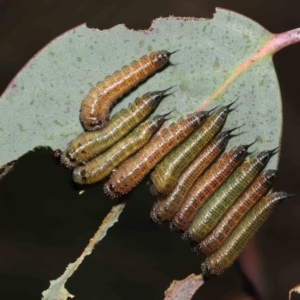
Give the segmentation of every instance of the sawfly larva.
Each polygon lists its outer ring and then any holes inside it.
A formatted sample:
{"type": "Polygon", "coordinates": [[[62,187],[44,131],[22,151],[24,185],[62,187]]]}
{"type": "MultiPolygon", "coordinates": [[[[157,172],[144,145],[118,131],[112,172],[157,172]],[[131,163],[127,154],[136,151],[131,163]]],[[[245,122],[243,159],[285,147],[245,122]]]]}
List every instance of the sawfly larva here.
{"type": "Polygon", "coordinates": [[[162,49],[161,51],[153,52],[140,58],[139,60],[136,60],[127,66],[125,66],[120,70],[107,77],[102,81],[98,82],[95,87],[91,90],[81,104],[80,119],[85,129],[89,131],[92,131],[100,129],[106,124],[109,117],[110,110],[117,100],[134,87],[167,64],[172,53],[162,49]]]}

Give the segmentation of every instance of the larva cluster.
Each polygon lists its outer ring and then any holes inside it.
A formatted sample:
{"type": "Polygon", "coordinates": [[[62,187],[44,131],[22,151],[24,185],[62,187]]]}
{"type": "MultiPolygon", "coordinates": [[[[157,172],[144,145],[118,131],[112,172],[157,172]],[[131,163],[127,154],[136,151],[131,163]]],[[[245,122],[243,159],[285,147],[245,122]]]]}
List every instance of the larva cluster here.
{"type": "Polygon", "coordinates": [[[81,134],[69,144],[66,150],[62,152],[60,158],[61,164],[67,167],[72,168],[76,167],[77,165],[84,164],[106,150],[121,139],[127,134],[151,113],[158,104],[167,90],[147,93],[140,97],[136,98],[134,102],[130,104],[127,108],[114,115],[104,128],[100,130],[92,132],[85,132],[81,134]]]}
{"type": "MultiPolygon", "coordinates": [[[[207,277],[220,274],[231,265],[263,222],[269,216],[276,205],[282,200],[292,196],[286,193],[275,193],[261,199],[271,186],[275,178],[276,170],[268,170],[259,175],[260,171],[264,168],[277,149],[259,152],[245,161],[247,150],[252,144],[236,147],[226,153],[214,163],[204,173],[200,170],[194,179],[194,171],[198,163],[197,159],[190,164],[179,180],[177,185],[169,196],[158,198],[151,211],[151,217],[153,221],[159,223],[168,220],[172,230],[184,232],[183,237],[190,240],[194,250],[198,253],[205,254],[209,256],[202,265],[203,274],[207,277]]],[[[227,132],[223,132],[212,141],[199,153],[197,158],[205,154],[219,136],[227,132]]]]}
{"type": "Polygon", "coordinates": [[[219,248],[225,241],[240,221],[255,203],[266,193],[273,183],[277,172],[274,170],[266,170],[262,175],[258,176],[250,186],[238,200],[234,204],[217,225],[213,231],[209,234],[200,242],[196,248],[197,252],[207,255],[211,254],[219,248]]]}
{"type": "Polygon", "coordinates": [[[194,132],[183,142],[164,158],[161,162],[157,164],[150,176],[153,186],[152,191],[154,194],[167,195],[173,190],[182,172],[197,155],[215,135],[222,127],[226,119],[229,109],[232,104],[215,109],[210,115],[199,129],[194,132]]]}
{"type": "Polygon", "coordinates": [[[114,169],[121,163],[136,152],[141,148],[147,143],[148,143],[154,133],[157,131],[164,121],[166,115],[159,115],[148,120],[142,123],[123,139],[118,142],[105,152],[101,155],[98,156],[84,165],[76,167],[73,171],[73,179],[76,183],[81,184],[91,184],[100,181],[109,175],[113,169],[114,169]]]}
{"type": "Polygon", "coordinates": [[[203,206],[197,213],[187,230],[185,232],[185,237],[190,240],[196,242],[200,242],[214,227],[230,207],[238,198],[259,173],[266,165],[269,159],[274,152],[273,150],[271,151],[264,151],[255,155],[246,161],[235,171],[231,175],[225,182],[206,202],[203,206]]]}
{"type": "Polygon", "coordinates": [[[222,246],[205,260],[201,267],[204,275],[209,277],[215,275],[219,275],[231,265],[259,228],[271,214],[277,205],[282,201],[294,195],[283,192],[276,192],[263,198],[251,209],[237,226],[222,246]]]}
{"type": "Polygon", "coordinates": [[[184,231],[194,218],[199,209],[202,207],[205,202],[214,192],[232,173],[242,162],[246,156],[249,145],[243,145],[238,147],[237,147],[226,153],[202,176],[195,182],[193,186],[188,193],[185,200],[181,206],[180,210],[176,214],[172,220],[170,224],[172,230],[177,231],[184,231]]]}
{"type": "MultiPolygon", "coordinates": [[[[65,151],[58,150],[54,151],[53,156],[63,165],[68,168],[73,169],[73,180],[78,184],[91,184],[101,180],[106,177],[125,160],[132,155],[149,141],[151,137],[161,125],[164,121],[167,114],[152,118],[138,126],[156,107],[169,88],[163,91],[149,92],[138,98],[125,109],[116,114],[107,122],[110,108],[122,95],[167,64],[172,53],[165,50],[160,50],[144,56],[136,61],[107,77],[93,88],[82,102],[80,118],[85,128],[92,132],[84,132],[72,141],[69,144],[65,151]]],[[[191,120],[190,127],[192,128],[205,117],[208,113],[196,113],[195,119],[191,120]]],[[[182,130],[188,134],[188,128],[182,130]]]]}
{"type": "Polygon", "coordinates": [[[205,276],[211,276],[220,274],[231,265],[262,223],[267,219],[277,204],[292,195],[282,192],[263,197],[269,190],[275,178],[276,170],[268,170],[259,175],[277,149],[260,152],[245,160],[248,148],[253,144],[237,146],[221,156],[233,132],[236,128],[219,133],[225,122],[232,103],[209,111],[195,112],[184,117],[154,135],[166,119],[167,114],[153,117],[145,120],[153,111],[168,90],[146,93],[108,120],[111,107],[126,93],[167,64],[172,53],[162,50],[147,55],[109,76],[95,86],[83,101],[81,106],[80,119],[85,129],[92,132],[84,132],[71,142],[65,151],[56,150],[53,155],[59,159],[61,164],[73,169],[73,180],[78,184],[93,184],[112,174],[104,186],[105,193],[113,198],[120,197],[129,192],[148,174],[152,171],[150,178],[152,183],[151,192],[158,197],[151,210],[151,219],[158,224],[170,220],[170,228],[174,231],[183,232],[183,237],[191,242],[195,251],[209,256],[201,266],[205,276]]]}
{"type": "Polygon", "coordinates": [[[104,191],[110,196],[114,198],[122,196],[132,190],[155,166],[158,162],[176,146],[181,142],[192,132],[199,127],[208,114],[207,112],[197,112],[179,120],[179,121],[170,125],[170,127],[164,129],[161,133],[156,136],[145,146],[132,157],[131,157],[120,165],[116,172],[114,172],[104,186],[104,191]]]}
{"type": "Polygon", "coordinates": [[[193,161],[181,175],[177,184],[172,192],[169,196],[161,197],[158,198],[153,207],[151,213],[151,219],[156,223],[161,224],[162,222],[171,220],[174,216],[177,211],[184,200],[189,190],[197,179],[209,166],[221,153],[225,148],[231,136],[231,132],[235,129],[223,132],[222,132],[215,137],[197,156],[193,161]]]}

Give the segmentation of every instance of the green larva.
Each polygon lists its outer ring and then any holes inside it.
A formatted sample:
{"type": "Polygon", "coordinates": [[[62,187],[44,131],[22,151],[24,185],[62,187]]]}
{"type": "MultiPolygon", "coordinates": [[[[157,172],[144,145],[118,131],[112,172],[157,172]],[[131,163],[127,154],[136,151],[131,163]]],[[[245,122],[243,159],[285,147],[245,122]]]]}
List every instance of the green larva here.
{"type": "Polygon", "coordinates": [[[162,98],[166,90],[147,93],[140,97],[136,98],[134,102],[130,104],[127,108],[122,110],[113,116],[103,129],[93,132],[85,132],[81,134],[69,144],[66,150],[60,154],[60,163],[69,168],[73,168],[80,164],[84,164],[110,147],[126,135],[153,111],[162,98]]]}
{"type": "Polygon", "coordinates": [[[232,233],[222,246],[205,260],[201,267],[203,273],[207,278],[215,275],[219,275],[231,265],[239,255],[260,227],[269,217],[278,204],[289,197],[294,195],[283,192],[276,192],[263,198],[251,209],[234,230],[232,233]]]}
{"type": "Polygon", "coordinates": [[[113,169],[114,169],[121,163],[136,152],[141,148],[147,143],[148,143],[152,136],[159,128],[165,120],[165,115],[159,115],[142,123],[137,127],[128,135],[112,146],[112,147],[102,154],[101,154],[84,165],[76,167],[73,171],[73,180],[78,184],[92,184],[97,182],[103,179],[109,175],[113,169]]]}

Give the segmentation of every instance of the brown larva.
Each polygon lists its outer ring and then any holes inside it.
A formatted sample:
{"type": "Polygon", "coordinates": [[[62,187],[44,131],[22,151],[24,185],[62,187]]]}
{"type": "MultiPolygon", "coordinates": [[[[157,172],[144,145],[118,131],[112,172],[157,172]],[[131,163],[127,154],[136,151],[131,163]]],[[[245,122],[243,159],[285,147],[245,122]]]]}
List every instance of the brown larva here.
{"type": "Polygon", "coordinates": [[[109,149],[107,151],[88,162],[85,165],[76,167],[73,171],[73,180],[78,184],[92,184],[97,182],[103,179],[109,175],[113,169],[114,169],[121,163],[136,152],[141,148],[147,143],[148,143],[152,136],[159,128],[165,120],[166,115],[158,115],[142,123],[137,127],[128,135],[124,138],[115,144],[109,149]]]}
{"type": "Polygon", "coordinates": [[[120,165],[116,172],[113,173],[108,181],[104,186],[104,192],[113,198],[120,197],[133,189],[151,170],[162,158],[181,142],[194,130],[198,127],[207,116],[209,112],[198,112],[188,115],[187,117],[183,118],[172,124],[167,128],[164,129],[158,134],[146,145],[134,155],[120,165]]]}
{"type": "Polygon", "coordinates": [[[113,116],[103,129],[95,132],[85,132],[79,135],[77,138],[70,142],[66,150],[60,154],[60,163],[69,168],[73,168],[88,161],[103,152],[122,138],[135,127],[153,111],[160,101],[167,90],[147,93],[140,97],[136,98],[134,102],[129,104],[127,108],[122,110],[113,116]]]}
{"type": "Polygon", "coordinates": [[[165,197],[159,197],[153,206],[152,210],[150,215],[152,220],[156,223],[161,224],[162,222],[171,220],[174,216],[177,211],[184,200],[188,192],[194,183],[197,179],[216,158],[225,148],[231,135],[231,133],[235,129],[219,133],[196,157],[187,168],[181,175],[179,180],[175,188],[169,196],[165,197]]]}
{"type": "Polygon", "coordinates": [[[251,209],[237,226],[229,237],[219,249],[207,258],[201,266],[203,274],[208,277],[216,275],[219,275],[231,265],[252,238],[259,228],[271,214],[275,208],[280,202],[294,195],[283,192],[276,192],[263,198],[251,209]]]}
{"type": "Polygon", "coordinates": [[[258,174],[265,166],[271,157],[277,149],[269,151],[264,151],[256,154],[246,161],[230,176],[206,202],[201,208],[196,215],[189,227],[185,233],[185,238],[199,243],[215,226],[232,205],[245,190],[258,174]]]}
{"type": "Polygon", "coordinates": [[[207,200],[222,184],[244,160],[247,154],[247,149],[252,145],[243,145],[234,148],[226,153],[213,164],[194,184],[188,193],[178,211],[175,215],[170,224],[170,228],[175,231],[182,231],[186,230],[198,211],[204,204],[207,200]]]}
{"type": "Polygon", "coordinates": [[[220,107],[214,110],[203,123],[203,125],[193,132],[190,136],[167,155],[161,162],[157,164],[150,176],[153,185],[151,189],[152,193],[158,195],[167,195],[171,193],[175,186],[182,172],[197,155],[209,142],[222,127],[226,119],[230,107],[233,103],[226,106],[220,107]]]}
{"type": "Polygon", "coordinates": [[[201,253],[207,255],[211,254],[219,248],[222,247],[221,246],[231,233],[240,221],[257,201],[267,192],[273,183],[276,175],[277,171],[273,170],[268,170],[256,178],[246,191],[243,194],[234,204],[224,216],[217,225],[212,232],[207,235],[195,248],[196,252],[201,253]]]}
{"type": "Polygon", "coordinates": [[[97,130],[103,127],[106,123],[109,116],[110,110],[117,100],[134,87],[141,82],[164,66],[168,62],[170,57],[174,52],[171,53],[165,50],[161,50],[149,54],[142,57],[138,60],[133,61],[132,63],[111,75],[106,77],[103,81],[98,82],[96,86],[92,89],[83,101],[81,105],[80,115],[80,119],[85,129],[89,131],[97,130]]]}

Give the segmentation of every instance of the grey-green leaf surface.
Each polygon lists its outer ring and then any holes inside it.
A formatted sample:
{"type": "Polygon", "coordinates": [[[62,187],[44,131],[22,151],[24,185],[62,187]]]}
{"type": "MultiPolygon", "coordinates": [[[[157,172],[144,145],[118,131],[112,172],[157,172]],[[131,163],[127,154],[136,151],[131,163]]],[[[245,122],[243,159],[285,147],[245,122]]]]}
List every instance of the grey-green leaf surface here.
{"type": "MultiPolygon", "coordinates": [[[[171,51],[180,50],[171,57],[171,63],[163,70],[153,76],[123,98],[113,111],[117,111],[126,106],[138,96],[150,91],[159,90],[174,86],[174,93],[163,100],[154,114],[168,112],[174,109],[170,122],[196,110],[209,99],[213,100],[208,108],[223,104],[227,104],[239,97],[235,110],[231,112],[225,125],[225,129],[243,125],[240,130],[241,134],[231,140],[228,148],[243,143],[250,143],[258,139],[252,150],[272,149],[278,146],[281,133],[281,105],[280,92],[272,60],[272,55],[266,55],[249,66],[242,72],[238,72],[240,66],[269,41],[274,36],[252,20],[233,12],[219,9],[211,20],[179,18],[172,17],[154,20],[150,31],[132,31],[121,25],[103,31],[88,28],[83,24],[59,36],[38,53],[13,80],[0,99],[0,165],[12,161],[39,146],[64,149],[70,140],[77,136],[83,130],[79,120],[79,110],[81,102],[88,92],[96,83],[132,61],[152,51],[163,49],[171,51]],[[224,88],[224,82],[234,74],[238,75],[224,88]]],[[[276,167],[278,157],[274,157],[268,166],[276,167]]]]}

